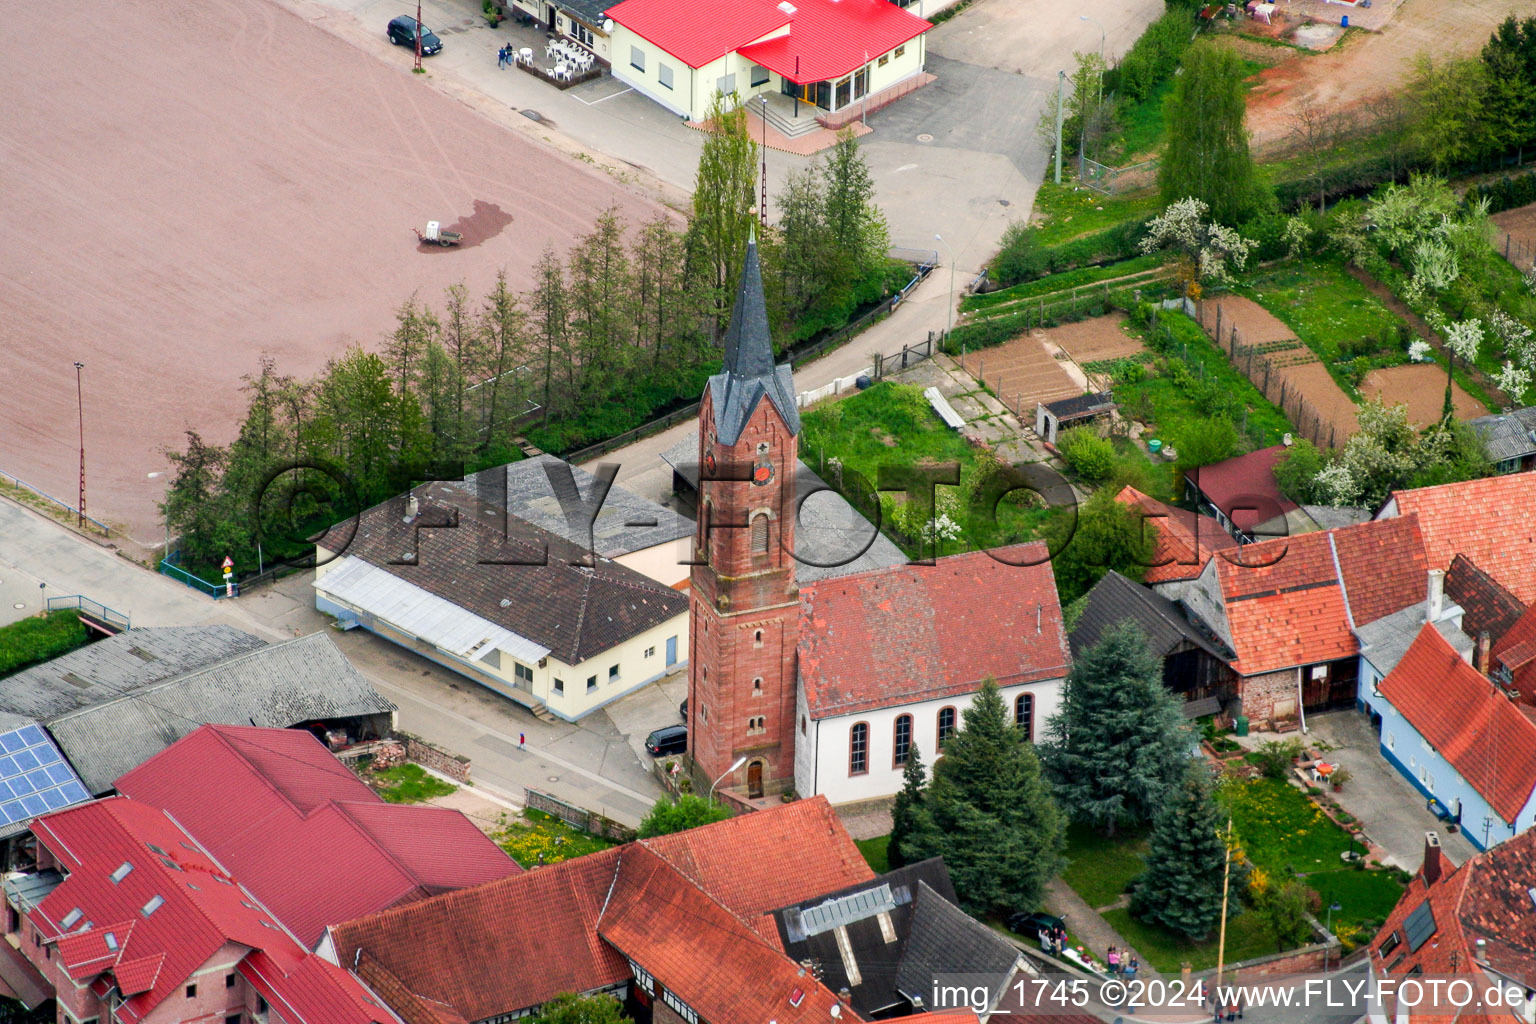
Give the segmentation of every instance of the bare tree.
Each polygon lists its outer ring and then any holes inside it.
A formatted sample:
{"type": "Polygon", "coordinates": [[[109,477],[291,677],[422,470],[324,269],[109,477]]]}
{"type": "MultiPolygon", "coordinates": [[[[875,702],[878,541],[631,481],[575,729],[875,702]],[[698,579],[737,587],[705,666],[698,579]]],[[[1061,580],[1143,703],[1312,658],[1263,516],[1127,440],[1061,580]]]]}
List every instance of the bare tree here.
{"type": "Polygon", "coordinates": [[[1306,178],[1317,191],[1319,214],[1325,210],[1328,176],[1328,160],[1349,128],[1349,116],[1308,99],[1293,114],[1287,130],[1287,136],[1296,152],[1301,156],[1306,172],[1306,178]]]}

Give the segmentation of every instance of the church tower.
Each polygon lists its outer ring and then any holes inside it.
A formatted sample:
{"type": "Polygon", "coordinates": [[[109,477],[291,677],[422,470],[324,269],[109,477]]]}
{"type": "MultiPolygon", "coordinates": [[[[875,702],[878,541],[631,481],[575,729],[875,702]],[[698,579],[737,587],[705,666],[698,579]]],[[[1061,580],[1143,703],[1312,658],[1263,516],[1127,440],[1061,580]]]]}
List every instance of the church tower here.
{"type": "Polygon", "coordinates": [[[741,759],[741,766],[721,780],[719,789],[739,789],[754,798],[793,786],[799,596],[793,552],[799,419],[790,365],[775,365],[755,240],[749,242],[726,338],[723,370],[709,379],[699,411],[699,499],[691,588],[689,680],[689,749],[700,774],[714,781],[741,759]]]}

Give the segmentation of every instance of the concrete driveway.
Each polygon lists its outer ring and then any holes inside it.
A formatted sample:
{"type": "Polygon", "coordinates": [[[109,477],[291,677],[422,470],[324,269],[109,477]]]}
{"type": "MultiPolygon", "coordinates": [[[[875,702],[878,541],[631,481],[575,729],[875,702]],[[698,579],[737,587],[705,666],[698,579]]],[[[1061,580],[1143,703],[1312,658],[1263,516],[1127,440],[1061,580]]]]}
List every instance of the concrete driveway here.
{"type": "Polygon", "coordinates": [[[1308,715],[1309,739],[1335,748],[1326,757],[1330,762],[1335,759],[1351,773],[1352,778],[1335,796],[1346,811],[1358,819],[1367,837],[1387,851],[1387,861],[1407,871],[1416,872],[1422,861],[1425,831],[1438,831],[1444,855],[1458,865],[1477,852],[1461,833],[1453,834],[1426,809],[1426,798],[1379,753],[1379,739],[1367,717],[1352,710],[1308,715]]]}

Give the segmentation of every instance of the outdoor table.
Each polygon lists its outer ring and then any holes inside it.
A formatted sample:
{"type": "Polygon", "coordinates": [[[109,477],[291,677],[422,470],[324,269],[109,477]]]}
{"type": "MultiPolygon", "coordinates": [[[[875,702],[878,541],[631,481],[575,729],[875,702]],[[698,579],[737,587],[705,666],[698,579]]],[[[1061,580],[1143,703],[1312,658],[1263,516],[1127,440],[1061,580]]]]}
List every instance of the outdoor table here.
{"type": "Polygon", "coordinates": [[[525,64],[533,64],[533,51],[531,47],[523,47],[518,50],[518,55],[519,61],[525,64]]]}

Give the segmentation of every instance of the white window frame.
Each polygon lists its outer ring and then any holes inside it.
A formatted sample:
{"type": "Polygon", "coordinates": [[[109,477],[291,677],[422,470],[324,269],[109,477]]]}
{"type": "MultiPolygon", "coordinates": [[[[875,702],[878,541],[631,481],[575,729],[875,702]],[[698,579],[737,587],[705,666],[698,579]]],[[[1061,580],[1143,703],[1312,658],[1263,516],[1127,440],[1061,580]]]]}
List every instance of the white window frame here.
{"type": "Polygon", "coordinates": [[[661,86],[670,90],[674,88],[673,81],[673,71],[672,67],[659,61],[657,67],[658,82],[661,86]]]}
{"type": "Polygon", "coordinates": [[[630,57],[630,66],[636,70],[643,72],[645,71],[645,51],[632,45],[630,57]]]}

